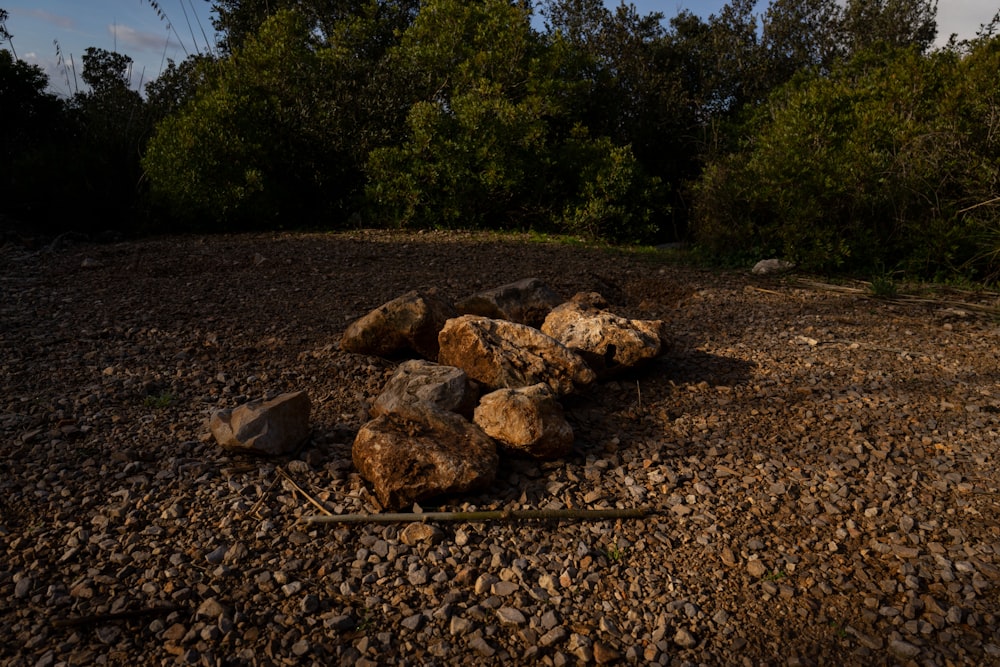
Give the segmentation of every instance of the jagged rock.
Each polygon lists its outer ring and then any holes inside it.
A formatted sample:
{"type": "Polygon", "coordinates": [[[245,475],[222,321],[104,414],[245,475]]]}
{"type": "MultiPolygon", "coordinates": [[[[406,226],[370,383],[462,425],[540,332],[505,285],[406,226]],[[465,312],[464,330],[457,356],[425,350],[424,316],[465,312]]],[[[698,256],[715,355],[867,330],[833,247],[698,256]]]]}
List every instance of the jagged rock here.
{"type": "Polygon", "coordinates": [[[467,418],[471,417],[479,396],[478,388],[461,369],[451,366],[446,366],[423,360],[409,360],[399,365],[371,408],[371,417],[395,412],[400,405],[410,404],[420,401],[429,403],[441,409],[461,414],[467,418]]]}
{"type": "Polygon", "coordinates": [[[575,352],[579,353],[596,372],[599,377],[607,377],[642,364],[662,354],[665,350],[667,338],[664,322],[657,320],[637,320],[625,318],[605,310],[607,304],[598,293],[579,293],[571,300],[554,309],[547,317],[542,327],[542,331],[575,352]]]}
{"type": "Polygon", "coordinates": [[[488,290],[478,292],[455,303],[456,309],[460,314],[473,314],[495,319],[502,319],[537,327],[543,322],[547,314],[563,301],[543,282],[537,278],[527,278],[519,281],[488,290]]]}
{"type": "Polygon", "coordinates": [[[795,268],[795,264],[789,261],[773,258],[759,261],[755,264],[751,271],[755,275],[773,275],[786,273],[795,268]]]}
{"type": "Polygon", "coordinates": [[[281,395],[267,402],[253,401],[231,410],[221,410],[214,413],[210,420],[210,430],[220,446],[229,450],[268,455],[280,455],[294,452],[310,435],[309,417],[311,404],[306,392],[299,391],[281,395]]]}
{"type": "Polygon", "coordinates": [[[484,395],[474,413],[474,422],[489,436],[507,448],[525,453],[537,459],[555,459],[567,455],[572,448],[574,437],[572,428],[565,418],[563,409],[547,384],[541,383],[532,386],[510,389],[501,389],[484,395]]]}
{"type": "Polygon", "coordinates": [[[357,470],[372,486],[376,496],[385,509],[402,509],[422,500],[440,495],[464,493],[480,489],[491,484],[496,474],[498,459],[495,443],[480,429],[457,414],[439,409],[428,403],[419,402],[399,406],[396,411],[378,417],[361,427],[353,444],[352,459],[357,470]]]}
{"type": "Polygon", "coordinates": [[[350,324],[342,337],[341,348],[345,351],[384,357],[393,357],[412,353],[429,360],[436,360],[438,353],[438,334],[447,320],[457,315],[453,305],[434,290],[424,291],[414,290],[384,304],[350,324]]]}
{"type": "Polygon", "coordinates": [[[549,336],[527,325],[473,315],[465,315],[448,321],[439,334],[439,363],[455,366],[463,370],[472,378],[493,389],[529,386],[544,381],[558,394],[568,394],[585,387],[594,381],[595,375],[582,358],[549,336]]]}

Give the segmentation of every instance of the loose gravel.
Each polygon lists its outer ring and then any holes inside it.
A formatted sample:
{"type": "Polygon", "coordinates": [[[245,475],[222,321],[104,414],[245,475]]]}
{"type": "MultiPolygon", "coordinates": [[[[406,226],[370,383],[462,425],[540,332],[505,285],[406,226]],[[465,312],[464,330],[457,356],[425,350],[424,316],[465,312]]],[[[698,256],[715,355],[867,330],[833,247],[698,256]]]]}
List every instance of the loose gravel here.
{"type": "MultiPolygon", "coordinates": [[[[108,245],[78,244],[33,251],[9,244],[0,248],[0,659],[3,665],[491,665],[651,664],[670,665],[1000,665],[1000,525],[998,508],[1000,424],[1000,328],[997,317],[945,302],[894,303],[853,292],[804,288],[793,279],[765,279],[672,266],[661,257],[487,235],[359,232],[345,234],[178,237],[108,245]],[[549,464],[508,457],[493,487],[473,497],[443,499],[430,510],[650,507],[655,513],[642,520],[334,526],[298,523],[318,511],[307,496],[334,513],[378,511],[375,500],[350,463],[350,443],[395,363],[341,352],[336,342],[349,321],[410,289],[435,286],[452,298],[535,275],[567,298],[578,290],[600,291],[623,316],[664,319],[676,335],[672,350],[655,365],[566,401],[577,440],[572,456],[549,464]],[[206,433],[211,411],[301,388],[313,399],[314,437],[295,459],[240,459],[220,450],[206,433]]],[[[995,295],[978,294],[976,304],[1000,306],[995,295]]]]}

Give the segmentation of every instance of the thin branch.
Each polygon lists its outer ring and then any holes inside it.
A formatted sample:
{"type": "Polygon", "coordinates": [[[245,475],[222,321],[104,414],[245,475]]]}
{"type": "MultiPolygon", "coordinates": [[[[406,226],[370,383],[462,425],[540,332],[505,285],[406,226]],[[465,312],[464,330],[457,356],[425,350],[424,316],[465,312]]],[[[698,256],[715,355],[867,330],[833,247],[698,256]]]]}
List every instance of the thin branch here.
{"type": "Polygon", "coordinates": [[[957,214],[962,214],[980,207],[1000,202],[1000,197],[996,197],[989,200],[987,200],[957,211],[957,214]]]}
{"type": "Polygon", "coordinates": [[[310,524],[325,523],[373,523],[378,524],[428,522],[467,522],[576,519],[577,520],[599,521],[619,519],[641,519],[652,513],[651,509],[636,508],[634,509],[598,509],[594,510],[580,509],[548,510],[505,510],[458,512],[395,513],[373,514],[349,514],[322,516],[314,515],[300,518],[300,522],[310,524]]]}
{"type": "Polygon", "coordinates": [[[296,483],[285,471],[280,468],[276,468],[276,472],[284,479],[300,494],[308,501],[322,512],[325,516],[332,516],[334,515],[318,501],[312,497],[301,488],[296,483]]]}

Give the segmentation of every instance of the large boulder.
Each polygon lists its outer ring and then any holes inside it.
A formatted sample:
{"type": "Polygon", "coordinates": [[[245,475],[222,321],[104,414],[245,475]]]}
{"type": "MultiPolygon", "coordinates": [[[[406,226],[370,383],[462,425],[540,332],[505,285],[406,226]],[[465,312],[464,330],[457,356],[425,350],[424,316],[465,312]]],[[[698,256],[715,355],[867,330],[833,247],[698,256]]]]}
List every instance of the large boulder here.
{"type": "Polygon", "coordinates": [[[474,413],[474,422],[489,436],[507,448],[543,460],[557,459],[566,456],[572,448],[574,437],[572,428],[565,418],[563,409],[547,384],[541,383],[527,387],[498,390],[484,395],[474,413]]]}
{"type": "Polygon", "coordinates": [[[272,456],[290,454],[297,450],[311,434],[309,419],[311,404],[305,391],[300,391],[281,395],[269,401],[252,401],[234,409],[217,411],[210,418],[210,430],[220,446],[231,451],[272,456]]]}
{"type": "Polygon", "coordinates": [[[665,351],[667,338],[664,322],[657,320],[636,320],[619,316],[606,310],[607,304],[598,293],[579,293],[570,301],[560,305],[548,315],[542,327],[542,331],[583,357],[602,379],[638,366],[660,355],[665,351]]]}
{"type": "Polygon", "coordinates": [[[471,417],[479,396],[478,386],[460,369],[452,366],[446,366],[424,360],[415,359],[406,361],[400,364],[375,401],[371,409],[371,416],[375,417],[397,411],[400,406],[421,402],[429,403],[438,408],[471,417]]]}
{"type": "Polygon", "coordinates": [[[582,358],[549,336],[527,325],[473,315],[465,315],[448,321],[439,334],[439,363],[459,367],[472,378],[492,389],[529,386],[545,381],[558,395],[568,394],[585,387],[594,381],[595,375],[582,358]]]}
{"type": "Polygon", "coordinates": [[[479,292],[456,302],[455,307],[460,314],[473,314],[495,319],[503,319],[535,327],[540,326],[548,313],[563,301],[543,282],[537,278],[527,278],[519,281],[488,290],[479,292]]]}
{"type": "Polygon", "coordinates": [[[357,471],[370,483],[382,507],[392,510],[404,509],[416,502],[437,496],[464,493],[484,488],[491,484],[496,474],[498,459],[495,443],[480,429],[457,414],[439,409],[428,403],[420,402],[401,406],[392,413],[384,414],[365,424],[359,431],[353,444],[352,458],[357,471]]]}
{"type": "Polygon", "coordinates": [[[384,304],[350,324],[342,337],[341,348],[346,351],[383,357],[396,357],[413,353],[431,361],[438,359],[438,334],[447,320],[457,315],[453,305],[434,290],[424,291],[414,290],[384,304]]]}

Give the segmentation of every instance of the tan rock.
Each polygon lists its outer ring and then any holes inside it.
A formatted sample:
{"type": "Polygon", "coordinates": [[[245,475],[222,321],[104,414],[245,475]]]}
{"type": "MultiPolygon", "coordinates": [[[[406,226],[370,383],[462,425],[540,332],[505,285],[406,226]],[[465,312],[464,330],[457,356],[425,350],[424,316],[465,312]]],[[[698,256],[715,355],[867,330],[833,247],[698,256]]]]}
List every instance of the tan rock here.
{"type": "Polygon", "coordinates": [[[437,294],[436,290],[422,291],[414,290],[384,304],[350,324],[342,337],[341,348],[345,351],[384,357],[393,357],[414,353],[425,359],[435,361],[438,355],[438,334],[446,321],[457,314],[452,304],[437,294]]]}
{"type": "Polygon", "coordinates": [[[505,447],[528,455],[537,459],[554,459],[566,456],[572,448],[574,437],[572,428],[565,418],[564,411],[547,384],[540,383],[527,387],[498,390],[483,396],[474,414],[474,422],[489,436],[505,447]]]}
{"type": "Polygon", "coordinates": [[[413,404],[400,405],[396,411],[378,417],[361,427],[353,444],[352,456],[355,467],[370,484],[383,507],[394,510],[409,507],[415,502],[441,495],[465,493],[487,487],[495,477],[498,461],[495,443],[480,429],[457,414],[437,408],[428,403],[418,402],[413,404]]]}
{"type": "Polygon", "coordinates": [[[636,320],[619,316],[606,310],[606,304],[598,293],[578,293],[572,300],[557,307],[548,315],[542,327],[542,331],[575,352],[579,353],[596,372],[599,377],[608,377],[640,365],[662,354],[666,348],[667,337],[664,322],[657,320],[636,320]]]}
{"type": "Polygon", "coordinates": [[[305,391],[283,394],[267,402],[253,401],[231,410],[219,410],[212,415],[209,424],[211,432],[220,446],[229,450],[268,455],[281,455],[294,452],[310,435],[309,415],[311,404],[305,391]]]}
{"type": "Polygon", "coordinates": [[[544,381],[558,394],[568,394],[590,385],[596,376],[579,355],[571,351],[557,341],[536,329],[522,324],[472,315],[466,315],[448,321],[439,335],[439,363],[455,366],[465,371],[468,376],[493,389],[529,386],[544,381]]]}

